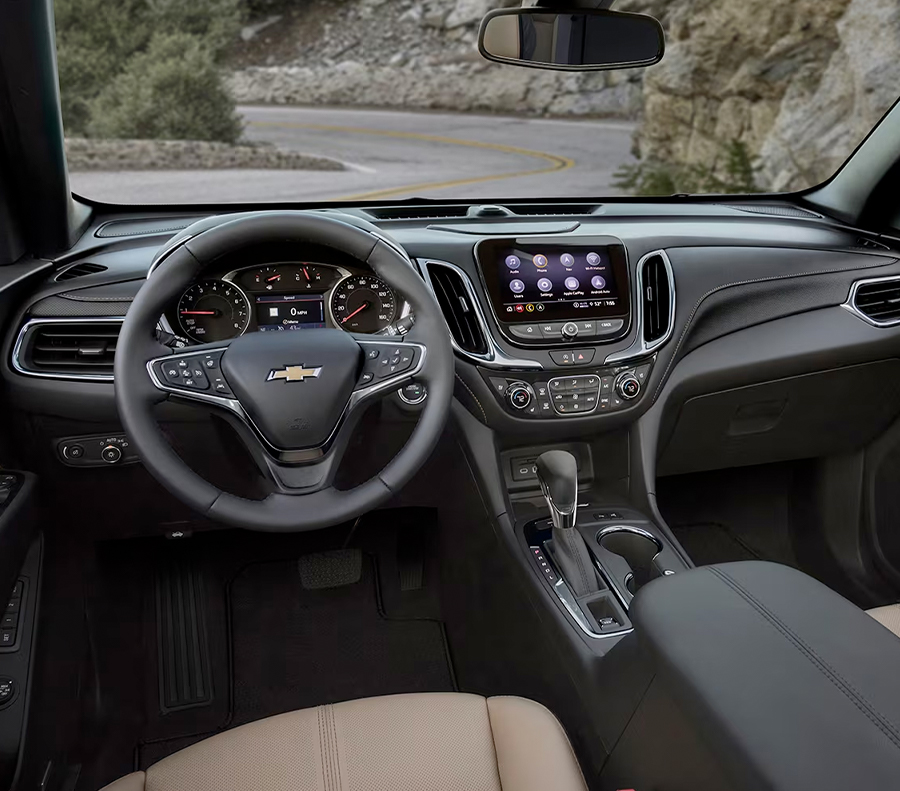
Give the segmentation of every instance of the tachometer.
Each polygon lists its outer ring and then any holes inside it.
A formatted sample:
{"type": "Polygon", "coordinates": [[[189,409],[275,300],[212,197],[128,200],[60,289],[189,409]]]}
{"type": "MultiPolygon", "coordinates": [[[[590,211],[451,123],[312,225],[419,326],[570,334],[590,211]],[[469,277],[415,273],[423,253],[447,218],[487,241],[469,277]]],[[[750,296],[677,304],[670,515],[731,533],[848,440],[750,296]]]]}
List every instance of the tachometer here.
{"type": "Polygon", "coordinates": [[[236,287],[226,282],[213,280],[199,282],[189,288],[180,299],[178,306],[178,316],[182,329],[189,338],[202,343],[215,342],[239,336],[247,329],[250,316],[250,306],[244,294],[236,287]]]}
{"type": "Polygon", "coordinates": [[[337,325],[346,331],[364,333],[376,333],[388,327],[394,322],[397,312],[397,299],[392,289],[380,279],[372,275],[355,275],[347,278],[337,285],[332,295],[331,304],[332,315],[337,325]]]}

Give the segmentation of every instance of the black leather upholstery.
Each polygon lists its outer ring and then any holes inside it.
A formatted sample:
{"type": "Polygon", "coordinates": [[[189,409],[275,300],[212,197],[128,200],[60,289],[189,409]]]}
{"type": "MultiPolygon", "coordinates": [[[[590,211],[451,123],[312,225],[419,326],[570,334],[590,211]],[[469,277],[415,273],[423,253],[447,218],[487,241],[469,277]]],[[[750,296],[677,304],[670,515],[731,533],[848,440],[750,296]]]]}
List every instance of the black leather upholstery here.
{"type": "MultiPolygon", "coordinates": [[[[836,791],[854,788],[883,789],[900,787],[900,639],[848,601],[811,578],[791,568],[769,563],[747,562],[701,568],[655,581],[642,589],[629,611],[638,633],[657,670],[653,685],[661,688],[680,713],[681,725],[691,729],[731,788],[836,791]]],[[[681,788],[678,777],[670,777],[666,787],[681,788]]]]}

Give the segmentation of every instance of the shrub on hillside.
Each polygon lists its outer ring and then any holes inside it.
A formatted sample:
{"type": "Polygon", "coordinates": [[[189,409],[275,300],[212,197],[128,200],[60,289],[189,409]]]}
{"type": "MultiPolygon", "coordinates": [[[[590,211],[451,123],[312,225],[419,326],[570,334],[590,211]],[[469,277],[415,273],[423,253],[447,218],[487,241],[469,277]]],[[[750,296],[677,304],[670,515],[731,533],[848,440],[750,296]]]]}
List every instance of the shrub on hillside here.
{"type": "Polygon", "coordinates": [[[122,71],[90,104],[90,119],[87,129],[90,136],[112,138],[167,139],[183,139],[234,142],[241,136],[241,123],[234,109],[234,101],[224,85],[212,54],[197,37],[187,33],[155,34],[145,51],[133,55],[122,71]]]}
{"type": "MultiPolygon", "coordinates": [[[[245,13],[245,0],[95,0],[56,0],[55,9],[62,113],[68,135],[96,134],[100,128],[110,130],[118,126],[101,117],[93,117],[97,107],[121,117],[109,104],[112,95],[130,94],[132,103],[137,99],[135,63],[148,65],[148,59],[134,61],[141,54],[147,54],[156,38],[188,34],[192,41],[183,56],[184,63],[180,69],[174,63],[180,56],[173,47],[166,50],[167,62],[164,70],[170,85],[178,71],[189,80],[176,91],[191,96],[203,80],[214,87],[210,96],[199,108],[189,103],[180,106],[160,105],[156,110],[167,117],[166,122],[152,125],[155,129],[197,128],[198,124],[189,117],[219,105],[227,96],[217,71],[209,68],[236,37],[245,13]],[[194,78],[190,72],[202,61],[202,78],[194,78]],[[173,116],[180,113],[186,117],[176,124],[173,116]],[[203,57],[198,56],[197,47],[206,53],[203,57]],[[131,72],[132,78],[126,77],[126,70],[131,72]]],[[[220,109],[213,115],[220,119],[212,128],[225,131],[231,137],[235,124],[221,122],[223,113],[220,109]]]]}

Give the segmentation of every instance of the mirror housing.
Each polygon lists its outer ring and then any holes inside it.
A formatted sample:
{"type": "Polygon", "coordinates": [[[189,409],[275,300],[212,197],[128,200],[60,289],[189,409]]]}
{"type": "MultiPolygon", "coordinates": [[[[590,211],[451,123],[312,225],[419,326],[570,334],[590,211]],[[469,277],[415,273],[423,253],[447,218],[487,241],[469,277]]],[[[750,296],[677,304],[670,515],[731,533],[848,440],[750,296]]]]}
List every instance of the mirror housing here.
{"type": "Polygon", "coordinates": [[[661,24],[653,16],[595,9],[574,9],[567,11],[557,11],[536,7],[495,10],[487,14],[480,27],[478,44],[481,55],[491,61],[534,68],[571,71],[596,71],[623,68],[647,67],[661,61],[665,50],[665,37],[661,24]]]}

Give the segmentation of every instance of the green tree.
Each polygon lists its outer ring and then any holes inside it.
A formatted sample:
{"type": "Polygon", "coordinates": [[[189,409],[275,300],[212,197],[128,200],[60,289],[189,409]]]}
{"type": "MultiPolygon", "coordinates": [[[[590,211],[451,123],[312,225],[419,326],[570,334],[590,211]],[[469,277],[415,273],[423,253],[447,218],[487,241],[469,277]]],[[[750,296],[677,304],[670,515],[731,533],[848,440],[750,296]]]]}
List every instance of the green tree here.
{"type": "Polygon", "coordinates": [[[90,121],[87,128],[90,136],[112,138],[216,140],[234,143],[242,132],[240,119],[235,112],[233,99],[223,83],[212,53],[196,36],[186,33],[155,34],[147,49],[132,56],[121,73],[90,103],[90,121]]]}

